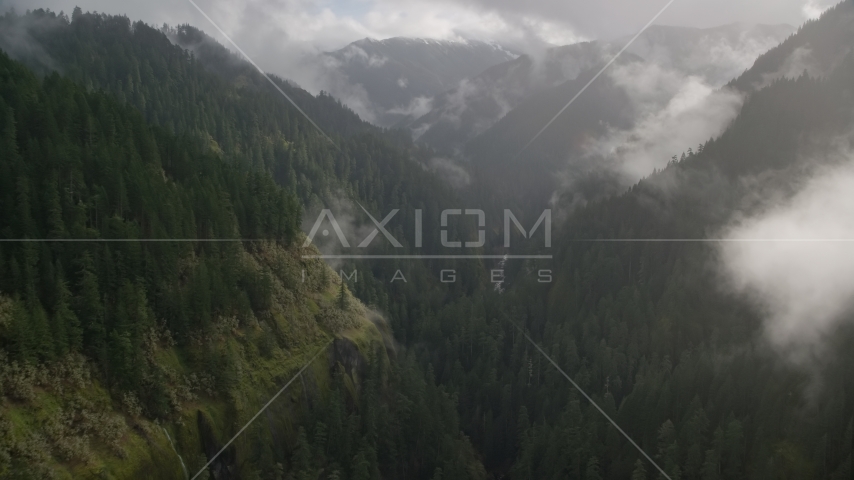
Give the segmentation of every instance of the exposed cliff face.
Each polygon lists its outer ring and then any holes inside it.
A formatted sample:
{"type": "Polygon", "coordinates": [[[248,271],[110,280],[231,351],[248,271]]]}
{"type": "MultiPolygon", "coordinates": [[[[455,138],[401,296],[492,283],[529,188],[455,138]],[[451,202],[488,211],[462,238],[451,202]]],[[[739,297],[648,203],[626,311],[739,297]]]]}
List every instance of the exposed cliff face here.
{"type": "Polygon", "coordinates": [[[365,364],[365,360],[355,343],[348,339],[343,338],[334,340],[330,353],[333,365],[340,363],[344,368],[347,374],[352,376],[364,373],[365,364]]]}
{"type": "Polygon", "coordinates": [[[222,448],[223,444],[217,437],[210,418],[199,409],[197,412],[197,425],[202,449],[206,458],[213,460],[208,469],[212,477],[217,480],[229,480],[235,478],[235,467],[236,453],[235,448],[231,446],[218,456],[214,458],[222,448]]]}

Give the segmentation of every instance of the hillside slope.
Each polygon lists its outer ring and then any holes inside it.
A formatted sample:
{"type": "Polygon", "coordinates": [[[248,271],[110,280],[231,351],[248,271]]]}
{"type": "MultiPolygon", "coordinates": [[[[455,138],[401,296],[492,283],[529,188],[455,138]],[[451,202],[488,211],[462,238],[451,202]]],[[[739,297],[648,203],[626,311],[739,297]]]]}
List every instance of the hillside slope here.
{"type": "MultiPolygon", "coordinates": [[[[477,140],[483,143],[502,138],[502,133],[523,128],[529,123],[544,125],[572,96],[555,100],[554,108],[544,108],[538,99],[564,84],[578,83],[581,77],[591,77],[590,70],[597,71],[632,39],[628,37],[607,41],[594,41],[552,48],[539,57],[524,56],[494,67],[477,76],[471,77],[453,89],[437,97],[432,103],[433,110],[407,125],[419,139],[442,151],[454,153],[462,152],[467,143],[494,126],[502,132],[485,135],[491,139],[477,140]],[[531,112],[536,106],[539,116],[532,118],[530,113],[503,119],[517,108],[531,112]]],[[[743,72],[756,57],[777,45],[793,32],[795,28],[785,25],[776,26],[736,24],[704,29],[666,26],[653,26],[634,42],[626,52],[649,67],[668,72],[671,77],[696,77],[714,88],[722,86],[743,72]]],[[[563,154],[567,147],[552,140],[544,142],[552,147],[547,154],[563,154]]]]}
{"type": "Polygon", "coordinates": [[[75,478],[94,474],[110,478],[181,478],[202,466],[306,361],[320,351],[320,358],[299,382],[210,467],[213,478],[243,478],[291,471],[302,475],[353,478],[406,471],[425,479],[439,467],[455,478],[478,478],[483,470],[456,424],[452,400],[405,358],[388,358],[383,323],[352,297],[337,275],[319,260],[303,257],[318,252],[301,248],[300,203],[265,172],[223,159],[221,151],[194,136],[176,136],[146,123],[140,111],[102,92],[94,93],[54,73],[42,79],[0,53],[0,168],[3,184],[0,257],[0,396],[0,473],[11,478],[75,478]],[[410,440],[416,434],[404,426],[423,420],[436,440],[428,448],[410,440]],[[324,453],[305,462],[305,447],[324,453]],[[341,422],[320,421],[332,410],[341,422]],[[387,434],[380,440],[373,433],[380,427],[387,434]],[[336,339],[326,354],[319,350],[336,339]]]}

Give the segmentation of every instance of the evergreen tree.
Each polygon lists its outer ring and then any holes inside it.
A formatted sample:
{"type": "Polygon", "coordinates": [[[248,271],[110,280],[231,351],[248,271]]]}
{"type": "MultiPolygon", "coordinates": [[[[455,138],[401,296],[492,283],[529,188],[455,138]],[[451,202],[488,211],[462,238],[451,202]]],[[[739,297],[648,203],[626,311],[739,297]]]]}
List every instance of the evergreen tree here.
{"type": "Polygon", "coordinates": [[[635,466],[630,480],[647,480],[647,472],[643,460],[640,459],[635,462],[635,466]]]}
{"type": "Polygon", "coordinates": [[[348,306],[348,302],[347,297],[345,283],[342,278],[339,289],[338,296],[338,306],[340,310],[347,310],[348,306]]]}
{"type": "Polygon", "coordinates": [[[602,478],[601,473],[600,475],[599,461],[597,457],[593,456],[589,460],[586,467],[584,479],[587,480],[601,480],[602,478]]]}
{"type": "Polygon", "coordinates": [[[715,450],[707,450],[705,453],[705,459],[702,468],[702,472],[701,476],[702,480],[719,480],[722,478],[720,474],[720,466],[718,454],[715,450]]]}

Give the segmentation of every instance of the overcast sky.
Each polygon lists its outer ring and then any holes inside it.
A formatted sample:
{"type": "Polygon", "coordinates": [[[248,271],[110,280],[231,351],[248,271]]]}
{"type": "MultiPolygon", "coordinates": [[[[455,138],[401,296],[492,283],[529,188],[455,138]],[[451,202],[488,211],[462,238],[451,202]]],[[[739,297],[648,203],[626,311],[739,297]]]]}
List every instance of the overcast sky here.
{"type": "MultiPolygon", "coordinates": [[[[472,38],[495,41],[520,49],[545,43],[561,45],[587,39],[613,38],[638,31],[666,4],[667,0],[269,0],[197,0],[198,5],[265,69],[299,81],[300,59],[317,52],[337,49],[363,37],[384,38],[400,36],[447,39],[472,38]]],[[[838,0],[677,0],[659,19],[658,24],[707,27],[736,22],[798,25],[817,15],[838,0]]],[[[204,17],[186,0],[0,0],[0,10],[13,7],[22,12],[34,8],[47,8],[68,13],[77,5],[85,10],[127,15],[133,20],[142,20],[155,25],[189,23],[225,42],[204,17]]]]}
{"type": "MultiPolygon", "coordinates": [[[[666,4],[666,0],[289,0],[198,0],[198,4],[230,33],[234,33],[237,38],[257,32],[279,32],[279,38],[268,38],[271,42],[294,41],[313,44],[325,49],[337,48],[351,41],[368,36],[378,38],[401,36],[440,38],[471,37],[499,40],[535,36],[552,43],[564,44],[575,39],[612,37],[635,32],[666,4]]],[[[677,0],[657,22],[661,24],[707,27],[736,22],[797,25],[838,1],[834,0],[677,0]]],[[[190,23],[205,29],[211,29],[187,0],[0,0],[0,5],[13,6],[19,10],[42,7],[70,12],[76,4],[84,9],[125,15],[156,24],[190,23]]]]}

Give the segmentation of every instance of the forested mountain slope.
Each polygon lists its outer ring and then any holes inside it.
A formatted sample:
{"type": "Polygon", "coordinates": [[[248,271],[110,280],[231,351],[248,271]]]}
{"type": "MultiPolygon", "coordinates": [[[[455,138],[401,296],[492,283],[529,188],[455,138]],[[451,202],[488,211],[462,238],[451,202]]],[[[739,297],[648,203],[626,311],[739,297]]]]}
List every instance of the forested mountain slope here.
{"type": "MultiPolygon", "coordinates": [[[[696,77],[716,89],[744,71],[755,57],[778,44],[793,32],[794,28],[786,25],[777,26],[734,24],[706,29],[653,25],[630,45],[632,36],[611,41],[599,40],[551,48],[539,55],[525,55],[491,68],[435,98],[430,112],[407,125],[418,139],[444,152],[477,154],[477,148],[468,148],[468,143],[515,145],[518,141],[515,135],[508,140],[502,136],[519,131],[527,131],[528,123],[543,126],[569,99],[557,100],[555,90],[570,90],[584,78],[588,79],[625,46],[629,45],[626,53],[645,64],[648,68],[668,72],[670,77],[696,77]],[[552,97],[554,104],[542,102],[542,97],[552,97]],[[487,131],[486,138],[474,140],[487,131]],[[488,132],[495,125],[498,131],[488,132]]],[[[550,147],[545,153],[553,155],[571,155],[572,140],[563,144],[553,138],[543,142],[550,147]]],[[[662,84],[668,79],[657,79],[662,84]]],[[[627,109],[635,106],[627,104],[627,109]]]]}
{"type": "MultiPolygon", "coordinates": [[[[818,20],[810,21],[779,45],[762,54],[746,71],[725,85],[720,80],[722,72],[733,72],[733,61],[721,61],[712,54],[715,50],[689,29],[655,27],[649,30],[563,113],[529,145],[523,149],[587,83],[600,69],[604,61],[587,66],[576,79],[539,91],[511,110],[497,123],[467,143],[463,151],[472,170],[486,182],[495,185],[489,189],[501,193],[529,208],[539,208],[552,200],[553,194],[573,188],[580,204],[589,199],[621,192],[652,171],[664,167],[669,158],[721,134],[736,116],[749,96],[783,78],[795,79],[805,73],[817,79],[829,75],[850,52],[854,4],[846,1],[829,10],[818,20]],[[721,62],[702,76],[703,66],[721,62]],[[704,63],[701,51],[707,51],[710,58],[704,63]],[[663,102],[650,99],[665,98],[663,102]]],[[[715,36],[732,37],[729,42],[738,44],[732,27],[719,27],[715,36]]],[[[783,39],[786,29],[773,33],[783,39]]]]}
{"type": "Polygon", "coordinates": [[[270,175],[246,162],[228,161],[196,134],[177,136],[147,122],[137,109],[104,93],[94,93],[55,73],[41,79],[4,54],[0,55],[0,168],[3,184],[0,257],[0,346],[2,350],[0,474],[12,478],[67,478],[95,475],[117,478],[183,478],[202,466],[302,365],[334,337],[339,337],[296,387],[209,467],[214,478],[274,476],[286,470],[302,477],[375,478],[379,473],[428,478],[439,468],[453,478],[477,478],[482,470],[456,424],[452,398],[425,379],[409,357],[399,356],[390,363],[380,328],[367,319],[371,315],[320,261],[303,259],[300,204],[295,196],[278,186],[270,175]],[[428,434],[429,446],[414,440],[428,434]],[[419,421],[425,426],[416,432],[409,427],[419,421]]]}
{"type": "MultiPolygon", "coordinates": [[[[75,12],[71,19],[39,12],[2,18],[0,32],[23,31],[36,40],[23,49],[20,35],[4,35],[6,48],[38,72],[39,77],[5,57],[0,58],[0,178],[2,239],[245,238],[244,242],[0,242],[0,347],[4,351],[1,466],[9,476],[104,475],[181,478],[181,465],[156,422],[165,426],[189,470],[200,467],[315,350],[335,336],[330,352],[214,466],[214,478],[492,478],[653,479],[659,475],[537,351],[512,324],[520,325],[675,479],[850,479],[854,411],[850,327],[833,330],[825,361],[813,370],[782,361],[762,338],[762,311],[720,283],[715,242],[599,242],[595,239],[711,239],[735,219],[761,210],[769,198],[790,195],[810,172],[820,169],[827,147],[849,142],[854,120],[854,58],[844,55],[827,74],[772,80],[754,91],[726,132],[619,195],[576,206],[569,191],[558,191],[553,208],[569,212],[553,236],[555,260],[502,261],[506,279],[501,289],[489,284],[489,261],[393,260],[335,266],[362,272],[348,288],[387,318],[389,326],[351,297],[324,264],[302,258],[300,226],[303,210],[341,198],[358,201],[379,215],[400,207],[393,231],[404,247],[377,247],[377,253],[413,253],[412,209],[436,220],[444,208],[460,208],[457,194],[423,167],[433,153],[391,133],[367,126],[332,99],[288,90],[332,136],[340,151],[312,128],[262,77],[190,27],[161,31],[121,18],[75,12]],[[445,267],[458,268],[460,283],[441,284],[436,274],[445,267]],[[549,268],[555,281],[540,284],[536,271],[549,268]],[[397,269],[405,269],[408,282],[388,282],[397,269]]],[[[506,194],[476,180],[465,200],[505,208],[506,194]]],[[[813,32],[835,24],[853,5],[849,1],[808,27],[813,32]]],[[[607,82],[586,92],[619,103],[607,82]]],[[[439,241],[425,237],[425,251],[435,252],[439,241]]],[[[488,235],[494,243],[502,232],[494,226],[488,235]]],[[[601,115],[621,114],[618,104],[601,115]]]]}
{"type": "Polygon", "coordinates": [[[424,336],[438,379],[458,393],[463,424],[484,453],[488,469],[509,470],[512,478],[661,478],[574,388],[518,333],[510,320],[526,327],[547,353],[601,405],[675,479],[850,478],[852,427],[854,411],[851,356],[846,353],[854,339],[850,326],[835,329],[819,371],[789,362],[763,340],[762,310],[728,288],[717,267],[719,251],[716,242],[683,242],[666,240],[717,238],[731,220],[760,211],[773,196],[788,196],[812,171],[828,166],[820,161],[841,142],[849,146],[854,119],[854,58],[850,55],[825,79],[807,77],[779,80],[752,96],[727,132],[621,195],[577,209],[556,234],[555,283],[543,286],[523,273],[544,266],[508,263],[505,294],[460,300],[428,318],[424,336]],[[656,238],[664,241],[619,241],[656,238]]]}
{"type": "Polygon", "coordinates": [[[466,79],[458,85],[436,97],[431,104],[433,109],[406,125],[420,141],[433,146],[442,151],[452,153],[461,151],[469,141],[488,130],[513,110],[540,92],[578,77],[581,73],[598,64],[609,55],[616,53],[610,46],[595,42],[587,42],[549,49],[541,59],[525,55],[492,67],[473,77],[466,79]]]}
{"type": "MultiPolygon", "coordinates": [[[[221,155],[225,160],[269,172],[276,183],[294,192],[306,212],[316,214],[321,205],[340,205],[356,201],[377,216],[399,208],[393,232],[409,249],[414,243],[414,209],[422,209],[424,221],[438,224],[442,209],[459,207],[456,192],[424,166],[433,154],[397,132],[383,131],[359,120],[354,114],[329,96],[314,97],[295,87],[279,84],[333,139],[333,145],[260,75],[254,68],[194,28],[186,26],[163,31],[120,17],[75,11],[70,19],[40,9],[23,16],[6,14],[0,27],[10,52],[18,52],[21,60],[41,73],[56,68],[88,88],[102,89],[141,111],[149,122],[183,135],[201,139],[212,153],[221,155]],[[191,50],[186,50],[171,42],[170,38],[191,50]]],[[[409,294],[416,299],[406,307],[415,309],[424,298],[439,303],[450,286],[427,279],[427,272],[439,272],[443,266],[438,263],[409,262],[418,272],[414,281],[389,287],[387,282],[402,263],[380,262],[365,269],[364,280],[352,285],[361,298],[386,311],[397,311],[388,304],[409,294]]],[[[435,251],[440,239],[435,235],[425,237],[423,252],[435,251]]],[[[480,280],[481,276],[468,275],[468,291],[480,280]]],[[[361,222],[369,224],[366,215],[361,222]]]]}
{"type": "Polygon", "coordinates": [[[70,19],[51,12],[36,11],[24,16],[8,14],[2,18],[3,48],[42,74],[55,69],[90,89],[102,89],[141,111],[148,121],[176,133],[207,138],[213,151],[220,151],[229,160],[239,158],[257,168],[270,171],[278,183],[290,187],[306,205],[316,199],[332,196],[337,189],[354,190],[354,194],[366,200],[384,199],[405,184],[430,186],[431,177],[409,159],[418,154],[411,141],[381,134],[380,130],[365,123],[329,96],[314,97],[302,90],[279,80],[281,88],[333,138],[340,150],[320,133],[251,66],[190,26],[162,32],[140,22],[132,23],[125,17],[78,12],[70,19]],[[167,33],[192,50],[193,54],[169,41],[167,33]],[[24,44],[38,46],[39,54],[24,48],[24,44]]]}
{"type": "Polygon", "coordinates": [[[854,5],[849,1],[844,1],[829,10],[819,19],[807,22],[793,35],[776,47],[758,58],[752,68],[729,84],[740,90],[748,92],[760,89],[779,78],[800,76],[804,72],[815,77],[827,76],[843,61],[852,50],[854,31],[854,5]]]}

